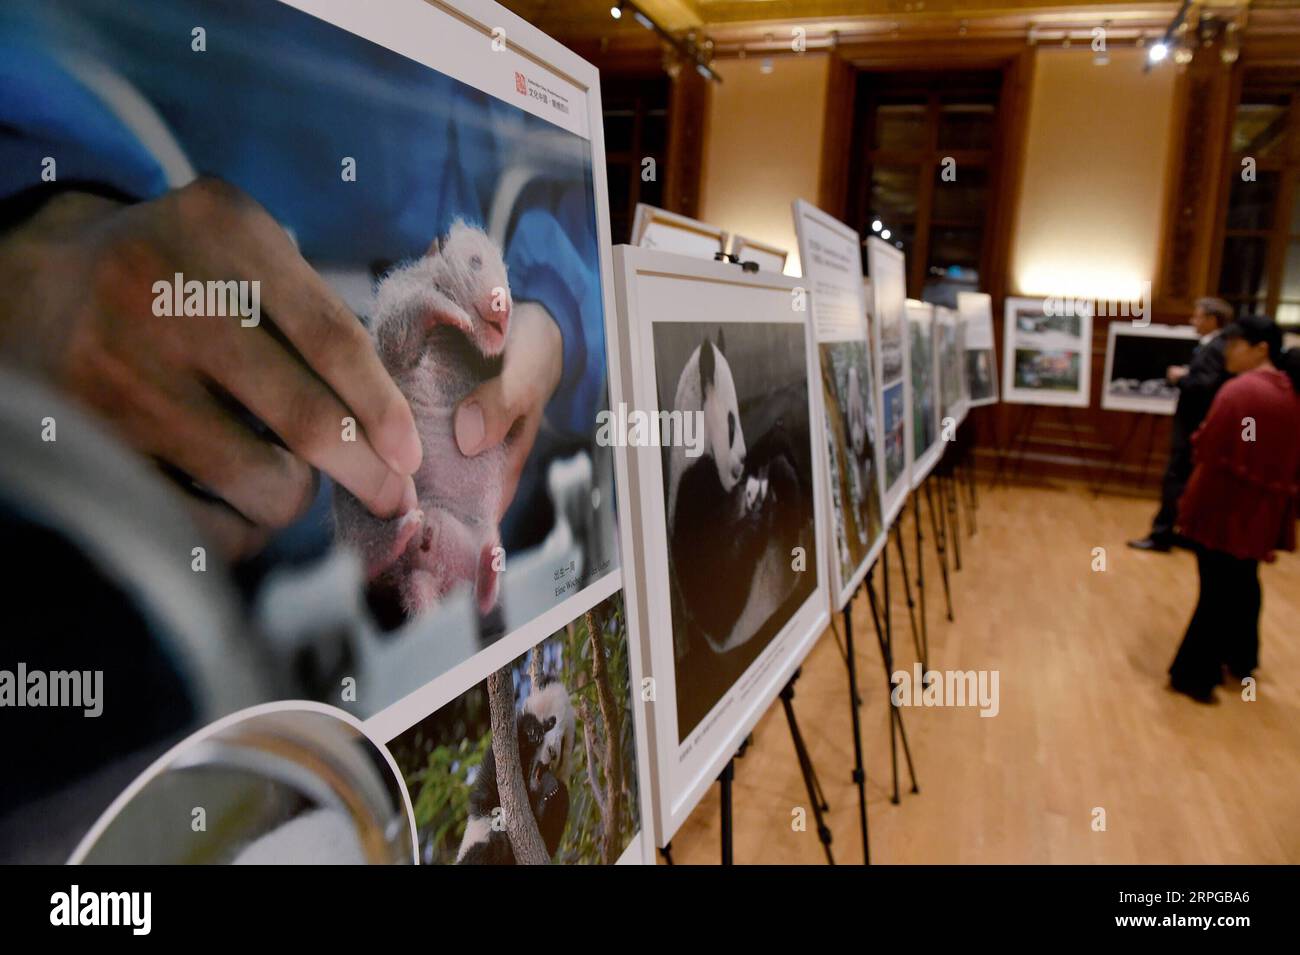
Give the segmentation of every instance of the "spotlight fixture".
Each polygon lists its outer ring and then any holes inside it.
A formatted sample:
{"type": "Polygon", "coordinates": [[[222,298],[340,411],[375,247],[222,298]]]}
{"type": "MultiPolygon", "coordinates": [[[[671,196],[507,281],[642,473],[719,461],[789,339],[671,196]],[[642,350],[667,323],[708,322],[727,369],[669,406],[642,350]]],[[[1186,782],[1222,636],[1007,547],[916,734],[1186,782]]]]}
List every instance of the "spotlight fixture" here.
{"type": "Polygon", "coordinates": [[[1176,63],[1185,64],[1191,60],[1191,50],[1183,51],[1182,37],[1187,32],[1189,11],[1193,0],[1182,0],[1178,11],[1163,36],[1149,47],[1147,68],[1168,59],[1173,52],[1176,63]]]}
{"type": "Polygon", "coordinates": [[[891,236],[891,231],[888,229],[883,229],[880,234],[882,239],[889,240],[891,236]]]}
{"type": "Polygon", "coordinates": [[[874,232],[880,232],[883,227],[883,222],[878,218],[872,221],[871,227],[874,232]]]}
{"type": "Polygon", "coordinates": [[[671,60],[674,67],[669,74],[675,78],[683,62],[692,66],[705,79],[721,83],[723,79],[709,66],[713,53],[713,41],[705,36],[701,41],[693,30],[684,39],[674,35],[655,21],[632,0],[621,0],[610,8],[611,16],[616,20],[621,19],[624,11],[630,10],[634,19],[639,25],[655,34],[659,38],[666,54],[671,54],[666,60],[671,60]]]}

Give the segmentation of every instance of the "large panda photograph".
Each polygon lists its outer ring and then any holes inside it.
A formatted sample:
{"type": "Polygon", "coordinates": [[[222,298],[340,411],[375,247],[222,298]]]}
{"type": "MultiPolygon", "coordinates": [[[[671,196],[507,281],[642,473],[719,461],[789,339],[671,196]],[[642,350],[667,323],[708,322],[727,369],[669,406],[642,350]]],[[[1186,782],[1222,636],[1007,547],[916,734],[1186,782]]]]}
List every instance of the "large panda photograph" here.
{"type": "Polygon", "coordinates": [[[832,506],[835,533],[833,543],[841,583],[846,585],[870,554],[883,529],[876,440],[871,358],[867,340],[819,343],[820,352],[832,506]]]}
{"type": "Polygon", "coordinates": [[[698,449],[676,445],[662,450],[679,742],[691,733],[807,599],[817,585],[814,494],[805,327],[791,323],[734,323],[654,322],[653,339],[659,409],[698,415],[704,437],[698,449]]]}
{"type": "Polygon", "coordinates": [[[491,865],[538,864],[616,864],[641,830],[626,621],[621,590],[387,743],[410,793],[417,830],[419,861],[423,864],[491,865]],[[494,725],[506,727],[506,733],[493,733],[494,725]]]}

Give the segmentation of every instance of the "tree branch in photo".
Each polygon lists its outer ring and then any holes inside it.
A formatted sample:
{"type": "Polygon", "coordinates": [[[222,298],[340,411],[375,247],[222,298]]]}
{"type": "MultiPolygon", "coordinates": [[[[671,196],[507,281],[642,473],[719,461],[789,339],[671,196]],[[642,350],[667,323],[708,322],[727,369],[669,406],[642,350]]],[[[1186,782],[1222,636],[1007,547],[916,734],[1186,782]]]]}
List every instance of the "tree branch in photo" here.
{"type": "Polygon", "coordinates": [[[577,704],[578,716],[583,726],[583,738],[586,755],[588,783],[598,808],[603,825],[607,817],[607,801],[599,780],[597,765],[597,751],[600,746],[598,729],[594,723],[594,715],[586,699],[580,699],[577,704]]]}
{"type": "Polygon", "coordinates": [[[606,787],[606,805],[603,852],[607,863],[615,862],[622,847],[622,836],[620,828],[623,781],[622,751],[619,743],[621,736],[619,713],[610,687],[605,657],[602,622],[594,610],[586,614],[593,676],[596,687],[597,702],[601,712],[604,728],[605,755],[604,764],[606,787]]]}
{"type": "Polygon", "coordinates": [[[487,677],[492,744],[496,768],[497,786],[506,829],[517,863],[523,865],[548,864],[550,860],[530,805],[521,766],[518,748],[513,688],[510,669],[508,665],[487,677]]]}

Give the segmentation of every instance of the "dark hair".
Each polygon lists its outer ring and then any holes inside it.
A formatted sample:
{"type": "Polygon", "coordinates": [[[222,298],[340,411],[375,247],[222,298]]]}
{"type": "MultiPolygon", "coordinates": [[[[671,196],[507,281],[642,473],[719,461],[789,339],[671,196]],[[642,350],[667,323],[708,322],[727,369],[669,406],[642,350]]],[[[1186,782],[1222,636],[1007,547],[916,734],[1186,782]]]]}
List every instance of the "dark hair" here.
{"type": "Polygon", "coordinates": [[[1195,301],[1194,306],[1209,315],[1213,316],[1216,320],[1217,325],[1221,328],[1233,320],[1234,311],[1231,305],[1220,297],[1202,297],[1195,301]]]}
{"type": "Polygon", "coordinates": [[[1266,342],[1270,359],[1276,364],[1282,361],[1282,333],[1280,328],[1272,319],[1261,315],[1249,314],[1240,317],[1222,330],[1225,340],[1239,338],[1252,345],[1266,342]]]}

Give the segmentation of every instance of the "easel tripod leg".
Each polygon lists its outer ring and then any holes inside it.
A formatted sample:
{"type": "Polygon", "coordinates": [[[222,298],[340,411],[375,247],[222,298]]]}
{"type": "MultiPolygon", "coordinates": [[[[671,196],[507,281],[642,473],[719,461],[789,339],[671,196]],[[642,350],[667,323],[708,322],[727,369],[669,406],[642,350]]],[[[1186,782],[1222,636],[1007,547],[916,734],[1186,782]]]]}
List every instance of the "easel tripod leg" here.
{"type": "Polygon", "coordinates": [[[913,495],[913,503],[916,557],[916,576],[917,592],[921,625],[921,643],[920,656],[924,670],[928,670],[928,629],[925,590],[923,536],[919,489],[913,495]]]}
{"type": "Polygon", "coordinates": [[[734,778],[734,758],[728,760],[719,778],[720,785],[721,815],[721,865],[733,865],[733,850],[732,829],[733,825],[732,806],[732,785],[734,778]]]}
{"type": "Polygon", "coordinates": [[[946,545],[946,529],[942,510],[935,508],[930,482],[928,478],[924,485],[926,501],[930,514],[933,535],[936,542],[936,551],[939,561],[947,612],[947,621],[952,622],[954,618],[948,572],[946,545]]]}
{"type": "Polygon", "coordinates": [[[870,864],[870,858],[866,790],[866,773],[864,764],[860,714],[858,702],[857,671],[853,640],[852,617],[852,596],[843,611],[846,644],[855,763],[852,778],[858,789],[859,815],[864,857],[864,864],[870,864]]]}
{"type": "Polygon", "coordinates": [[[782,690],[780,695],[799,763],[801,771],[813,810],[819,837],[829,865],[835,864],[831,848],[832,834],[826,823],[824,813],[829,807],[825,805],[824,797],[805,743],[801,734],[793,708],[794,684],[799,675],[797,670],[795,674],[782,690]]]}
{"type": "Polygon", "coordinates": [[[900,521],[896,521],[893,526],[893,537],[897,548],[901,569],[901,575],[904,585],[905,597],[907,605],[912,636],[917,657],[923,659],[924,655],[922,650],[910,580],[900,521]]]}

